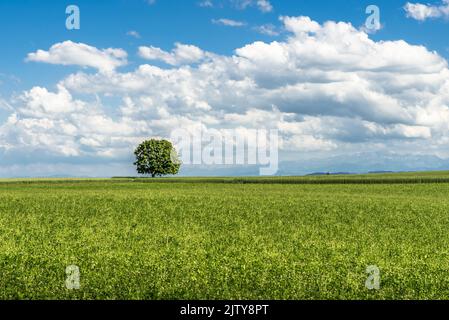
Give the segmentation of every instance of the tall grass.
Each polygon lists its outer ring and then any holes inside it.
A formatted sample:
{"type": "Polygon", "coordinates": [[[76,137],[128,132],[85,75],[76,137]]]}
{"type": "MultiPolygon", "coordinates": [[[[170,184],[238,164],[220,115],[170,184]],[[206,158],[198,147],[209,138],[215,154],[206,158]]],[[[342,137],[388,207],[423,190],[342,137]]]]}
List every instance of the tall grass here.
{"type": "Polygon", "coordinates": [[[449,184],[346,184],[323,185],[211,183],[145,183],[141,181],[100,180],[90,181],[27,182],[0,183],[0,298],[7,299],[354,299],[449,299],[449,236],[447,229],[449,222],[449,184]],[[81,270],[81,290],[68,290],[65,286],[65,267],[76,264],[81,270]],[[381,271],[381,290],[371,291],[365,287],[368,265],[377,265],[381,271]]]}

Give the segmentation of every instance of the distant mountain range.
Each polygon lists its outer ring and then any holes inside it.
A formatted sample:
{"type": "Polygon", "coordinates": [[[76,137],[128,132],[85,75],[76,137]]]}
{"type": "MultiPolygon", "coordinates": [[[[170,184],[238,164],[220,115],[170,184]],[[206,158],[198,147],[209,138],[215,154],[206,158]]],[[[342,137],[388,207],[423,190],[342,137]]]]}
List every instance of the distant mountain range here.
{"type": "MultiPolygon", "coordinates": [[[[392,152],[379,155],[378,153],[372,152],[334,156],[325,158],[307,158],[289,161],[284,161],[280,162],[277,176],[306,176],[335,175],[405,172],[449,170],[449,161],[435,156],[425,155],[400,155],[392,152]]],[[[244,176],[259,176],[259,166],[200,166],[181,166],[180,176],[190,177],[213,176],[227,176],[231,177],[244,176]]],[[[128,162],[116,163],[109,169],[103,171],[92,177],[131,176],[136,176],[134,169],[128,162]]],[[[71,178],[76,177],[81,178],[90,177],[86,173],[78,175],[75,173],[68,173],[64,170],[63,172],[56,172],[50,175],[39,174],[38,177],[59,178],[71,178]]],[[[15,176],[18,178],[30,178],[29,173],[22,176],[15,176]]]]}
{"type": "MultiPolygon", "coordinates": [[[[347,172],[315,172],[317,173],[313,173],[305,175],[306,176],[316,176],[333,175],[348,175],[359,174],[361,173],[347,172]]],[[[401,172],[387,171],[371,171],[366,173],[367,174],[378,174],[395,173],[399,173],[401,172]]]]}

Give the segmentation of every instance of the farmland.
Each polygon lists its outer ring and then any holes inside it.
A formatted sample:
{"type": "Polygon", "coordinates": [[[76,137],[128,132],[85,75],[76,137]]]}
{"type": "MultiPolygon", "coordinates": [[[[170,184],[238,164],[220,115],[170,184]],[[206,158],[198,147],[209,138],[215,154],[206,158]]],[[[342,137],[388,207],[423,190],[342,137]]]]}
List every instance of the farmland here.
{"type": "Polygon", "coordinates": [[[449,299],[449,172],[436,173],[294,178],[268,178],[84,179],[0,180],[0,299],[449,299]],[[381,271],[380,290],[369,290],[365,287],[366,267],[376,265],[381,271]],[[80,290],[68,290],[65,285],[66,269],[71,264],[80,268],[80,290]]]}

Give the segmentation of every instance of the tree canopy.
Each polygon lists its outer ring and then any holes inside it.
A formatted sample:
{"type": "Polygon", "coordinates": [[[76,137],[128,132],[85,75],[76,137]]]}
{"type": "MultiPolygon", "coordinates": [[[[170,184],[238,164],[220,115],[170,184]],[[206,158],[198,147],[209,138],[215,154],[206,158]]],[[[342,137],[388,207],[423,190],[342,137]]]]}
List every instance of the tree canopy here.
{"type": "Polygon", "coordinates": [[[134,164],[137,168],[137,172],[140,174],[147,174],[152,176],[152,177],[168,175],[174,175],[178,174],[181,164],[177,152],[170,141],[164,140],[151,139],[143,142],[137,147],[134,153],[136,157],[136,161],[134,164]]]}

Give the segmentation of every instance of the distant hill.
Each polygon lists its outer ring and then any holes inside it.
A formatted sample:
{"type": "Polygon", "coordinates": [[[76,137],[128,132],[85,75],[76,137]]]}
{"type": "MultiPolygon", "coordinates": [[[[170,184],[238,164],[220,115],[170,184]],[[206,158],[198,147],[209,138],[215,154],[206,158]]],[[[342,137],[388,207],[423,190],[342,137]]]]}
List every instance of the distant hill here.
{"type": "Polygon", "coordinates": [[[400,173],[402,172],[388,171],[371,171],[367,173],[370,174],[379,174],[394,173],[400,173]]]}
{"type": "Polygon", "coordinates": [[[355,173],[343,172],[329,172],[331,173],[323,172],[316,172],[314,173],[313,173],[305,175],[306,176],[318,176],[335,175],[351,175],[355,173]]]}

